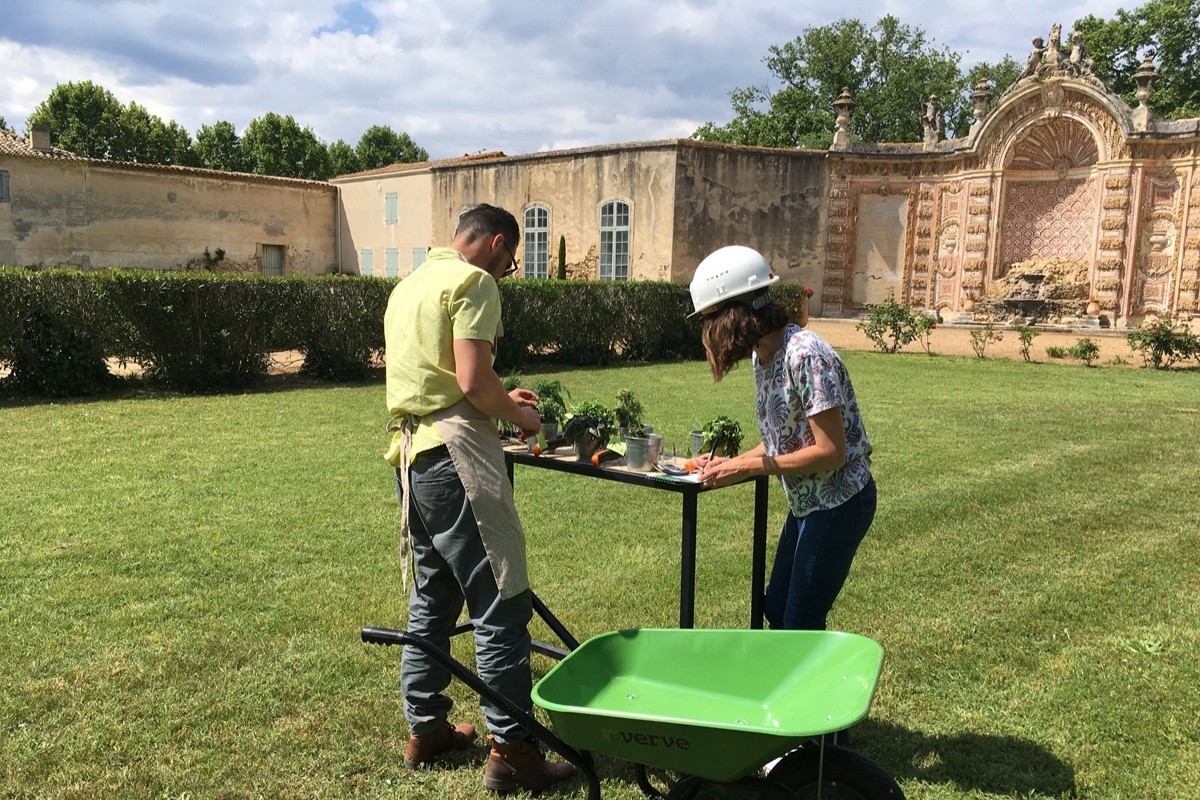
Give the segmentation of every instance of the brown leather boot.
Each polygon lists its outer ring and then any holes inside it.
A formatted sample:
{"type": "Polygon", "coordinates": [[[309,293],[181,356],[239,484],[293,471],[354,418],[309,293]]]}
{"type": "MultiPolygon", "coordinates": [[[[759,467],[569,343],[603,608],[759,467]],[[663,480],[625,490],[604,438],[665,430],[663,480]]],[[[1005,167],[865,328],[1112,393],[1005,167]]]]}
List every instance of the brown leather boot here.
{"type": "Polygon", "coordinates": [[[492,746],[486,766],[483,783],[486,788],[503,793],[525,790],[537,792],[569,778],[573,774],[574,766],[566,762],[548,762],[535,741],[530,738],[507,744],[502,744],[492,740],[492,746]]]}
{"type": "Polygon", "coordinates": [[[410,736],[405,750],[404,763],[408,768],[415,769],[422,767],[439,756],[452,751],[464,750],[470,747],[475,738],[475,728],[466,722],[451,726],[447,722],[445,727],[427,734],[410,736]]]}

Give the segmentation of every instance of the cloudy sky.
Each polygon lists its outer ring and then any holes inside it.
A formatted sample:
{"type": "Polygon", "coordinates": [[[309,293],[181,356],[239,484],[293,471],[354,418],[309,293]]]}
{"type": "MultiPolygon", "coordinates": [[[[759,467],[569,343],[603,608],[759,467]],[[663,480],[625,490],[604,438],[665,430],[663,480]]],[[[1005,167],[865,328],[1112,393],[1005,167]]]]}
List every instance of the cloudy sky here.
{"type": "Polygon", "coordinates": [[[121,103],[137,102],[164,119],[177,121],[194,135],[200,125],[228,119],[241,132],[249,121],[269,111],[292,116],[326,142],[342,139],[353,145],[369,125],[382,124],[407,133],[436,160],[490,149],[515,154],[582,146],[689,136],[703,122],[730,119],[729,91],[741,86],[772,86],[764,60],[769,46],[791,40],[804,28],[852,17],[871,25],[887,12],[924,31],[933,42],[963,53],[963,68],[1009,54],[1022,63],[1032,38],[1060,22],[1066,35],[1075,20],[1088,14],[1109,18],[1118,7],[1137,8],[1142,2],[1011,0],[951,4],[926,0],[820,3],[785,0],[363,0],[344,2],[299,0],[0,0],[0,116],[22,133],[27,115],[61,82],[91,80],[112,91],[121,103]]]}

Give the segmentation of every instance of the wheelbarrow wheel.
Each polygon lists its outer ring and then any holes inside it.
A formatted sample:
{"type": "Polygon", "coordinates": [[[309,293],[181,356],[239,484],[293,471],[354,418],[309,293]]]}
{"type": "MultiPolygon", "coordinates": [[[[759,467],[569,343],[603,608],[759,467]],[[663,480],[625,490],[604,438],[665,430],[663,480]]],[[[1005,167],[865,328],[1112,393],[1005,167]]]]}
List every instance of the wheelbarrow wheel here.
{"type": "Polygon", "coordinates": [[[767,780],[784,786],[800,800],[904,800],[904,795],[898,784],[885,771],[872,761],[852,751],[834,746],[826,746],[823,761],[820,747],[804,747],[783,758],[766,776],[767,780]]]}
{"type": "Polygon", "coordinates": [[[641,764],[635,764],[635,776],[639,786],[647,797],[656,800],[663,800],[667,798],[674,800],[687,800],[694,798],[699,789],[699,783],[694,779],[682,774],[671,771],[648,767],[641,764]]]}

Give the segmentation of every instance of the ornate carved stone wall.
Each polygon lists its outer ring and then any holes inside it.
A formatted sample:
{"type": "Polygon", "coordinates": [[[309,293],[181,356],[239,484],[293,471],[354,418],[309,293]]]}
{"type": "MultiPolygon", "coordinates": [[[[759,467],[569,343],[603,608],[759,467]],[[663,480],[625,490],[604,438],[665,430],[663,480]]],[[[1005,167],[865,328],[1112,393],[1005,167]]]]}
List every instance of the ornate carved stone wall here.
{"type": "Polygon", "coordinates": [[[1031,260],[1071,260],[1087,264],[1091,294],[1113,325],[1131,325],[1148,316],[1189,318],[1200,309],[1200,123],[1189,129],[1175,122],[1157,132],[1153,121],[1136,128],[1135,113],[1085,69],[1074,66],[1047,71],[1044,63],[1006,94],[996,108],[963,139],[917,145],[854,145],[831,155],[830,213],[824,293],[827,313],[856,314],[864,310],[863,293],[853,291],[854,274],[865,266],[860,218],[863,197],[881,193],[904,194],[908,199],[907,220],[893,222],[905,237],[899,283],[889,293],[914,307],[957,312],[968,297],[979,297],[1015,263],[1031,260]]]}
{"type": "Polygon", "coordinates": [[[1092,263],[1095,250],[1095,234],[1099,201],[1095,179],[1076,179],[1057,181],[1006,181],[1005,186],[1004,211],[1000,257],[994,277],[1003,277],[1010,265],[1032,259],[1046,260],[1061,259],[1092,263]]]}

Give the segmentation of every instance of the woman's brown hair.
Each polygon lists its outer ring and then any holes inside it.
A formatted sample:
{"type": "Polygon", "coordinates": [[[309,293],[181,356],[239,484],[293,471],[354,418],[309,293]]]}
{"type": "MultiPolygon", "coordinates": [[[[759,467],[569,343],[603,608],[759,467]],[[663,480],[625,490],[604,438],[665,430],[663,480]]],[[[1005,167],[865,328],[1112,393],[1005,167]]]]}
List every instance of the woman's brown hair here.
{"type": "Polygon", "coordinates": [[[752,309],[749,305],[736,301],[727,303],[717,311],[702,317],[701,337],[715,382],[719,382],[739,361],[750,356],[756,344],[769,333],[785,326],[790,318],[788,310],[779,302],[773,301],[760,309],[752,309]]]}

